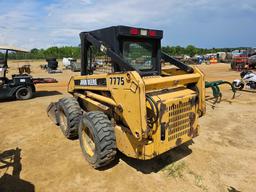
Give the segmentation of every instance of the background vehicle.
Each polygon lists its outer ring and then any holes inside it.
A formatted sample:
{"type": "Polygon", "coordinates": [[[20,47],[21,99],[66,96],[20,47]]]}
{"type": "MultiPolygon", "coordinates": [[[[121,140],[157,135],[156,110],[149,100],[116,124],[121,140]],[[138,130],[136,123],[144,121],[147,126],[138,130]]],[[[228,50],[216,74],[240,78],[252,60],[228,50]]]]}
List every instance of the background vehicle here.
{"type": "Polygon", "coordinates": [[[50,78],[33,78],[28,74],[14,74],[11,79],[7,78],[6,73],[7,73],[8,65],[8,53],[9,51],[22,52],[27,53],[28,51],[26,50],[13,47],[5,46],[0,46],[0,51],[1,49],[4,53],[4,57],[0,61],[0,99],[12,98],[13,97],[17,99],[22,100],[31,99],[36,90],[35,85],[37,83],[53,83],[58,82],[54,79],[50,78]]]}
{"type": "Polygon", "coordinates": [[[243,90],[245,86],[247,86],[251,89],[256,89],[256,74],[251,71],[243,71],[240,73],[241,79],[239,80],[235,80],[233,81],[233,85],[236,89],[243,90]]]}
{"type": "Polygon", "coordinates": [[[249,57],[248,62],[251,67],[255,68],[256,64],[256,55],[252,55],[254,56],[249,57]]]}
{"type": "Polygon", "coordinates": [[[237,51],[233,51],[232,54],[231,67],[233,70],[244,69],[247,64],[248,64],[248,55],[246,51],[247,50],[239,50],[237,51]]]}
{"type": "Polygon", "coordinates": [[[70,58],[63,58],[63,64],[65,68],[65,69],[69,69],[74,72],[77,72],[81,70],[80,62],[79,64],[76,59],[70,58]]]}
{"type": "Polygon", "coordinates": [[[246,66],[250,68],[255,68],[256,66],[255,58],[254,56],[256,53],[256,49],[254,48],[247,48],[249,49],[240,50],[236,50],[232,52],[231,69],[236,70],[241,70],[245,69],[246,66]]]}
{"type": "Polygon", "coordinates": [[[198,68],[188,66],[160,51],[163,31],[122,26],[116,26],[103,29],[81,33],[81,75],[71,77],[68,87],[68,91],[74,97],[62,98],[56,103],[51,103],[48,108],[48,114],[55,123],[59,125],[66,138],[73,139],[79,138],[82,152],[89,163],[95,168],[105,166],[114,160],[118,150],[130,157],[145,160],[153,158],[196,137],[199,132],[198,118],[205,114],[205,85],[204,76],[198,68]],[[94,52],[91,50],[99,50],[111,58],[108,72],[99,73],[93,65],[92,60],[94,52]],[[160,60],[173,64],[162,68],[160,60]]]}

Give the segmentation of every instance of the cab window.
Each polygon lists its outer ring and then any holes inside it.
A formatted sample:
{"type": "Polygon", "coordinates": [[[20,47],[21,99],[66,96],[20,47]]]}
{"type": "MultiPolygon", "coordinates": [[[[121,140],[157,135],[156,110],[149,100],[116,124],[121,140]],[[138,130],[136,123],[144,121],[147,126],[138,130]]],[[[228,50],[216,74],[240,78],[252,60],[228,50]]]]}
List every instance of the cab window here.
{"type": "Polygon", "coordinates": [[[154,49],[153,42],[143,41],[123,41],[122,48],[123,54],[123,58],[132,66],[136,69],[140,71],[143,71],[152,70],[155,64],[154,65],[155,58],[154,60],[153,55],[154,49]]]}

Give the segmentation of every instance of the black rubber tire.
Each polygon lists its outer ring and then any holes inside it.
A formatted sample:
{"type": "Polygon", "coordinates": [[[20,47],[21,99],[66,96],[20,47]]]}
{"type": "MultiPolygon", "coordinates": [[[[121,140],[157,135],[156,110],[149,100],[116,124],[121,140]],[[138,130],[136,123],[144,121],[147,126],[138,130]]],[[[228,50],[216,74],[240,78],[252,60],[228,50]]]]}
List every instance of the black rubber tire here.
{"type": "Polygon", "coordinates": [[[79,128],[79,139],[81,148],[84,156],[91,166],[97,169],[105,166],[109,164],[115,159],[117,151],[116,146],[116,139],[114,131],[112,124],[108,118],[103,112],[99,111],[93,111],[84,114],[81,120],[79,128]],[[88,154],[84,145],[84,139],[83,135],[86,129],[89,131],[93,139],[95,146],[93,153],[91,156],[88,154]]]}
{"type": "Polygon", "coordinates": [[[15,94],[16,98],[16,99],[21,100],[27,100],[32,98],[33,96],[33,92],[31,87],[22,87],[18,89],[15,94]]]}
{"type": "Polygon", "coordinates": [[[68,98],[63,98],[59,100],[58,105],[58,114],[57,118],[59,122],[60,127],[65,137],[69,139],[73,140],[78,138],[78,129],[81,117],[82,117],[82,110],[79,105],[79,104],[75,98],[71,97],[66,97],[68,98]]]}
{"type": "Polygon", "coordinates": [[[58,62],[56,61],[48,61],[48,68],[53,69],[51,70],[56,70],[58,67],[58,62]]]}

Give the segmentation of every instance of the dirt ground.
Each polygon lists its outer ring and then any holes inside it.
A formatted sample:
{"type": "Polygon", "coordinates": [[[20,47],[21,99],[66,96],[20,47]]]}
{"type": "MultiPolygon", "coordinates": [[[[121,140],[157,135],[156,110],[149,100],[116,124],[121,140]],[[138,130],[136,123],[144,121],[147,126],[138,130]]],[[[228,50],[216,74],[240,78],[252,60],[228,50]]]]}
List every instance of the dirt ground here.
{"type": "MultiPolygon", "coordinates": [[[[0,102],[0,192],[5,191],[4,188],[14,191],[24,192],[37,191],[43,192],[52,191],[72,192],[99,191],[105,192],[110,191],[166,191],[185,192],[190,191],[245,192],[255,191],[256,184],[256,98],[256,93],[250,92],[238,92],[236,99],[231,100],[232,95],[229,86],[222,86],[223,101],[213,109],[209,100],[207,106],[207,114],[200,119],[200,136],[194,139],[192,145],[179,147],[156,159],[148,161],[140,161],[129,158],[121,154],[118,162],[104,170],[95,170],[83,159],[78,140],[72,141],[65,139],[61,132],[50,120],[46,114],[46,109],[49,103],[57,100],[66,94],[66,85],[73,72],[65,71],[61,74],[48,74],[40,69],[39,65],[44,63],[44,61],[31,62],[33,77],[53,77],[59,80],[59,84],[38,85],[35,98],[25,101],[10,101],[0,102]]],[[[225,64],[199,66],[206,75],[206,80],[216,80],[223,79],[231,81],[239,77],[239,72],[229,71],[229,65],[225,64]]],[[[23,63],[12,62],[9,74],[17,71],[17,67],[23,63]]]]}

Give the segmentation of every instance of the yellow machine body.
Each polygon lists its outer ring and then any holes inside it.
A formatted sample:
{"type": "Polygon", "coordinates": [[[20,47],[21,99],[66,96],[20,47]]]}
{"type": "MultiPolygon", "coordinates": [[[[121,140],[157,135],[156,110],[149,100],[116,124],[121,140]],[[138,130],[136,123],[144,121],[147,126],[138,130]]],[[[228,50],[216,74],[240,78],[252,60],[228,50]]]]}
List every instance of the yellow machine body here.
{"type": "Polygon", "coordinates": [[[198,68],[194,67],[194,73],[188,74],[176,68],[170,68],[162,69],[162,74],[158,76],[148,76],[142,77],[135,71],[124,72],[120,73],[96,74],[81,76],[73,76],[70,80],[68,87],[68,92],[74,95],[82,104],[82,108],[86,111],[101,110],[110,116],[115,130],[117,148],[127,156],[139,159],[145,160],[153,158],[198,136],[199,130],[198,118],[205,113],[205,84],[204,75],[198,68]],[[150,96],[156,104],[157,111],[159,116],[156,122],[150,126],[147,119],[149,111],[153,111],[152,106],[147,102],[146,95],[150,96]]]}

